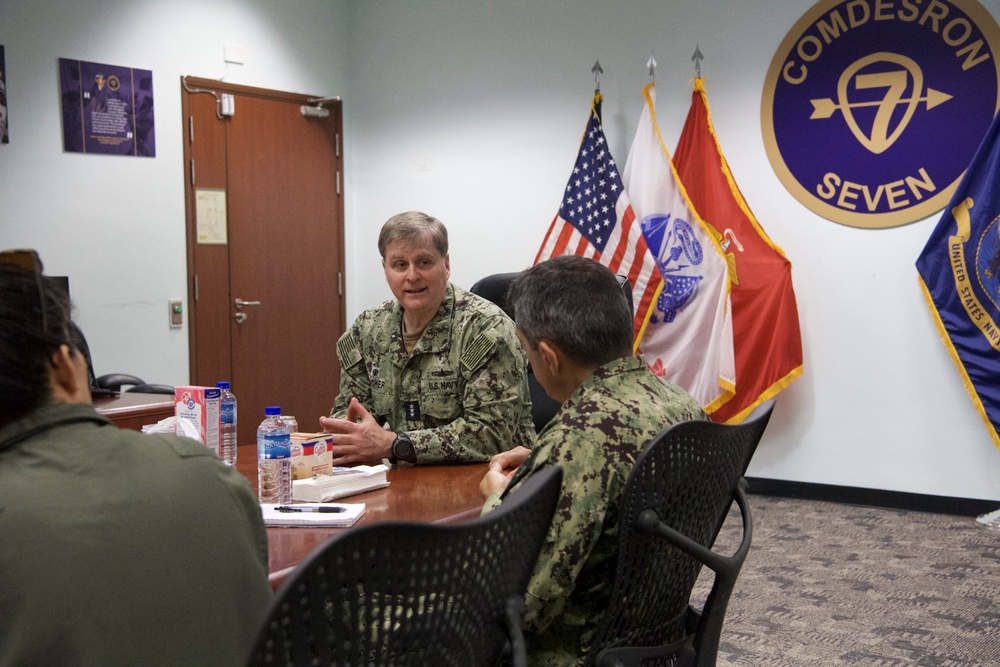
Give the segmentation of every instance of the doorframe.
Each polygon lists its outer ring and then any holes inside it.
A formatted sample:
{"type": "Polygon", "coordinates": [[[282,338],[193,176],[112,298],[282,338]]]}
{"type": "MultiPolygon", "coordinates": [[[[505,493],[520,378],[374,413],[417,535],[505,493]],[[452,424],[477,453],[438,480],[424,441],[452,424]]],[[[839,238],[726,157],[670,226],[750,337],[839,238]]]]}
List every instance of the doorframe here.
{"type": "MultiPolygon", "coordinates": [[[[184,188],[185,193],[186,268],[189,354],[189,377],[191,384],[195,383],[197,352],[196,334],[197,318],[195,305],[197,288],[195,266],[196,227],[195,168],[192,155],[192,133],[189,120],[191,113],[189,97],[195,94],[213,94],[216,98],[217,115],[221,113],[221,98],[218,94],[227,93],[285,102],[298,103],[307,106],[314,106],[321,100],[320,106],[327,109],[335,116],[338,127],[335,156],[337,160],[340,249],[338,261],[341,268],[341,278],[338,285],[341,298],[339,303],[340,321],[347,325],[346,314],[346,282],[344,181],[343,154],[344,149],[342,101],[338,98],[333,98],[260,88],[198,77],[181,75],[181,86],[184,188]]],[[[227,239],[229,238],[230,208],[228,202],[229,190],[228,183],[226,189],[227,207],[226,211],[227,239]]]]}

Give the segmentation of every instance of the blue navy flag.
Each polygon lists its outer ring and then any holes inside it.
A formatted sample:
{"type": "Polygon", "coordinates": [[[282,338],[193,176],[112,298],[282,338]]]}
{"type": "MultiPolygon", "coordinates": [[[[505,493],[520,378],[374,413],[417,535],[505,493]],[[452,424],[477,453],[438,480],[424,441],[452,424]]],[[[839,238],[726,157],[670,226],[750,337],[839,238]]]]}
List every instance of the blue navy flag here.
{"type": "Polygon", "coordinates": [[[1000,114],[994,119],[960,184],[916,263],[923,291],[941,336],[962,376],[965,386],[995,445],[1000,448],[997,428],[1000,423],[1000,321],[1000,190],[1000,114]]]}

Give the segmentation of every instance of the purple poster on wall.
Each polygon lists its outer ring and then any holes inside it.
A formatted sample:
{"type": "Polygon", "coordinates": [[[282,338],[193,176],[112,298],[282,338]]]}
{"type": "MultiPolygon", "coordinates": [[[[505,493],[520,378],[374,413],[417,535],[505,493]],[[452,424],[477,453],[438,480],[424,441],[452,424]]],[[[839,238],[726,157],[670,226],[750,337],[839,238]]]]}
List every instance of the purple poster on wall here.
{"type": "Polygon", "coordinates": [[[59,58],[62,104],[64,151],[76,152],[155,157],[154,110],[151,71],[59,58]]]}
{"type": "Polygon", "coordinates": [[[9,143],[7,115],[6,75],[4,52],[4,47],[0,44],[0,143],[9,143]]]}

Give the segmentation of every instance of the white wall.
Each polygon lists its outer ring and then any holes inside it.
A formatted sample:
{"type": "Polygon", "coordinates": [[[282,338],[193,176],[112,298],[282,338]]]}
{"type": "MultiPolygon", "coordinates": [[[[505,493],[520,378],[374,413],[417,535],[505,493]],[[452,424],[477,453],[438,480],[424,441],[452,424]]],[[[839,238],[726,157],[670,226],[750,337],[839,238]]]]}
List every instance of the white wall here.
{"type": "MultiPolygon", "coordinates": [[[[380,223],[395,212],[419,208],[443,219],[452,235],[452,280],[466,286],[487,273],[519,269],[530,264],[559,203],[585,124],[594,85],[590,68],[600,58],[605,125],[613,154],[623,163],[637,123],[650,49],[657,58],[658,115],[668,147],[674,147],[690,103],[694,45],[701,49],[713,120],[736,179],[761,224],[792,260],[805,352],[805,374],[780,396],[774,419],[749,470],[760,477],[1000,500],[1000,456],[970,403],[919,293],[914,262],[938,217],[890,230],[857,230],[826,221],[805,209],[785,191],[766,161],[759,122],[760,93],[771,57],[789,28],[813,4],[808,0],[726,0],[562,1],[372,0],[332,3],[322,0],[179,2],[137,0],[118,10],[115,3],[81,0],[56,13],[24,0],[5,0],[0,9],[0,44],[6,45],[13,144],[0,147],[0,246],[39,247],[50,274],[69,273],[80,320],[93,344],[98,371],[129,370],[166,383],[187,380],[187,333],[166,330],[166,299],[184,295],[184,225],[178,78],[183,73],[216,78],[222,74],[222,42],[241,44],[247,51],[247,65],[229,67],[227,81],[345,98],[348,318],[389,295],[381,276],[375,242],[380,223]],[[63,154],[57,110],[56,60],[60,56],[154,70],[158,157],[148,160],[63,154]],[[109,261],[121,267],[112,273],[95,268],[109,261]],[[148,359],[148,350],[165,350],[164,358],[148,359]]],[[[1000,0],[983,1],[993,15],[1000,18],[1000,0]]]]}
{"type": "Polygon", "coordinates": [[[347,79],[346,31],[341,0],[147,0],[128,2],[106,0],[42,3],[31,0],[0,0],[0,44],[5,46],[11,144],[0,146],[0,247],[33,247],[39,250],[48,275],[69,275],[76,319],[87,336],[97,374],[126,371],[154,383],[187,384],[189,376],[188,349],[183,148],[180,95],[182,75],[217,78],[236,83],[327,96],[344,95],[347,79]],[[152,70],[154,85],[156,157],[152,159],[62,152],[58,58],[66,58],[152,70]],[[169,330],[167,303],[172,296],[184,299],[185,328],[169,330]],[[224,66],[223,43],[244,46],[246,64],[224,66]]]}
{"type": "MultiPolygon", "coordinates": [[[[668,147],[674,147],[690,104],[693,51],[699,45],[715,127],[736,179],[761,224],[791,259],[804,340],[805,374],[780,396],[776,414],[748,472],[761,477],[1000,500],[1000,456],[987,435],[933,326],[919,291],[914,263],[937,218],[879,232],[844,227],[815,216],[790,196],[772,171],[764,151],[759,119],[761,92],[770,58],[791,26],[813,3],[807,0],[708,1],[553,2],[371,1],[351,3],[351,96],[346,103],[350,143],[349,184],[353,199],[349,275],[358,276],[377,264],[375,242],[379,225],[394,212],[417,207],[442,218],[451,232],[453,281],[467,286],[487,273],[520,269],[530,264],[556,211],[585,126],[593,85],[590,67],[601,59],[605,126],[612,152],[623,165],[641,109],[641,88],[648,80],[645,64],[652,49],[657,60],[658,115],[668,147]]],[[[381,282],[350,281],[349,316],[389,294],[381,282]]],[[[1000,1],[985,3],[994,16],[1000,15],[1000,1]]]]}

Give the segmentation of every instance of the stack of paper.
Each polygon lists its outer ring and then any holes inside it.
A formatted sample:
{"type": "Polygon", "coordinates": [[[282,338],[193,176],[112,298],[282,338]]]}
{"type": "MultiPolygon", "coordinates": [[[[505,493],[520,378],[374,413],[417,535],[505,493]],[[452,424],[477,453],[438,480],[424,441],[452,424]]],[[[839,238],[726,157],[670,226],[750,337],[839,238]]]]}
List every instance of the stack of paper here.
{"type": "Polygon", "coordinates": [[[300,503],[289,505],[261,504],[261,510],[265,525],[270,526],[305,527],[315,526],[328,527],[347,527],[352,525],[364,514],[366,507],[364,503],[330,505],[318,504],[300,503]]]}
{"type": "Polygon", "coordinates": [[[294,500],[308,502],[324,502],[388,486],[386,475],[388,469],[386,465],[366,466],[361,465],[352,467],[334,467],[331,475],[315,475],[309,479],[293,480],[292,487],[292,496],[294,500]]]}

